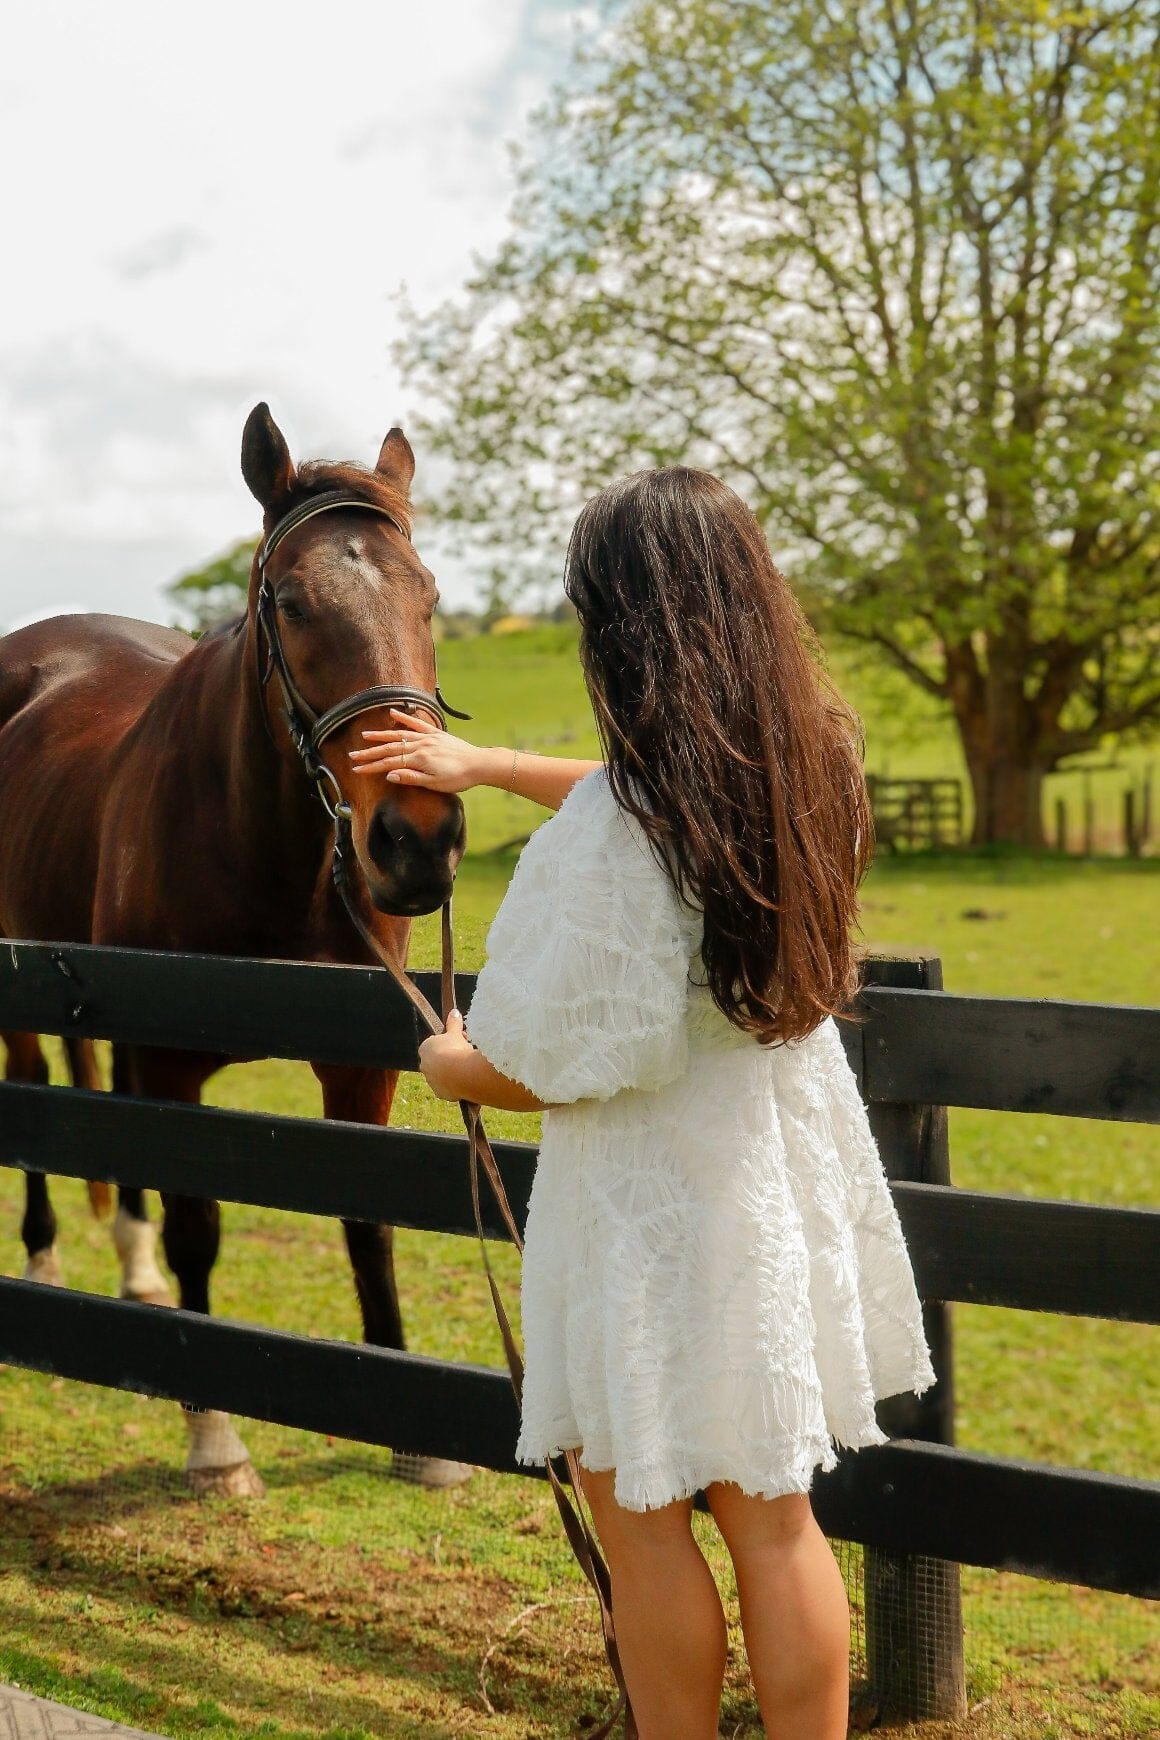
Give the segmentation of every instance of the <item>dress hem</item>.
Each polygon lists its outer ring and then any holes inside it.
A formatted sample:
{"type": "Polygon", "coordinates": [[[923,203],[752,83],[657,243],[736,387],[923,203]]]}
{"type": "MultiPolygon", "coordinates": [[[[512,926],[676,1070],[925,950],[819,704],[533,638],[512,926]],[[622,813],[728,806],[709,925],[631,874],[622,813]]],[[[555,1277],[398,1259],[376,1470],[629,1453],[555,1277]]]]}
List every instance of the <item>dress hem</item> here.
{"type": "Polygon", "coordinates": [[[868,1428],[851,1441],[819,1440],[798,1461],[797,1469],[762,1475],[717,1465],[709,1461],[638,1471],[617,1467],[609,1456],[597,1456],[592,1462],[585,1459],[580,1433],[567,1433],[550,1449],[539,1455],[521,1443],[516,1450],[516,1460],[525,1467],[542,1467],[546,1461],[569,1451],[577,1454],[582,1466],[593,1473],[616,1473],[615,1498],[622,1508],[639,1513],[690,1499],[713,1483],[736,1485],[745,1495],[770,1499],[811,1492],[815,1470],[830,1472],[838,1465],[838,1451],[854,1451],[890,1442],[888,1435],[876,1427],[868,1428]]]}

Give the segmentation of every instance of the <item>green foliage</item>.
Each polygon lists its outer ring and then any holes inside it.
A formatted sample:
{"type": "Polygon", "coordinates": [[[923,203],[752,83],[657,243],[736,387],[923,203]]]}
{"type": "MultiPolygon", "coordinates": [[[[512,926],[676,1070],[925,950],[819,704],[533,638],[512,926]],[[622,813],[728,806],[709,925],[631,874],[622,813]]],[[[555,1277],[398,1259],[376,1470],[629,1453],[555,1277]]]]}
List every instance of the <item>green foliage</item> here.
{"type": "Polygon", "coordinates": [[[1020,814],[1037,808],[1017,777],[1158,721],[1160,632],[1146,614],[1160,592],[1160,375],[1155,344],[1160,315],[1160,14],[1137,0],[912,0],[785,0],[635,0],[589,36],[562,91],[540,118],[536,152],[526,159],[510,237],[455,301],[409,323],[398,357],[435,407],[424,433],[457,463],[448,515],[525,558],[525,574],[555,572],[564,529],[581,500],[616,474],[642,466],[692,461],[726,475],[752,502],[823,624],[881,648],[916,686],[952,704],[978,799],[981,838],[1020,837],[1020,814]]]}
{"type": "Polygon", "coordinates": [[[182,613],[182,625],[200,633],[245,610],[255,541],[242,539],[201,568],[190,571],[174,580],[166,589],[182,613]]]}

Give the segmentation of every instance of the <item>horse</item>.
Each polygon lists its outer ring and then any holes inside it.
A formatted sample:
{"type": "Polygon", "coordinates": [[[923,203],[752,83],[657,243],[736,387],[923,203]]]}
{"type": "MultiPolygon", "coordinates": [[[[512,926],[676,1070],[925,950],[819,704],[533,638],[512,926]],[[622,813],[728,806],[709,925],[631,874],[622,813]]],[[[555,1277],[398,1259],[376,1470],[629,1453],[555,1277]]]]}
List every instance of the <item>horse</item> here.
{"type": "MultiPolygon", "coordinates": [[[[467,840],[463,807],[457,796],[348,776],[347,749],[359,746],[364,715],[399,703],[399,690],[442,722],[431,625],[437,585],[411,543],[410,493],[415,457],[401,428],[388,431],[373,468],[323,460],[297,465],[264,402],[246,419],[241,448],[242,475],[263,511],[265,540],[255,555],[244,614],[195,640],[179,630],[108,615],[74,615],[38,622],[0,640],[0,937],[352,964],[372,962],[371,941],[403,967],[413,917],[438,909],[448,896],[467,840]],[[339,799],[349,808],[355,909],[369,935],[365,941],[339,899],[331,878],[332,812],[339,799]],[[302,738],[302,713],[326,718],[327,736],[316,748],[302,738]]],[[[164,1193],[161,1240],[184,1309],[207,1314],[221,1228],[218,1203],[164,1193]]],[[[389,1226],[343,1221],[366,1342],[398,1350],[405,1346],[389,1226]]],[[[113,1049],[113,1091],[197,1103],[208,1078],[233,1058],[116,1044],[113,1049]]],[[[227,1414],[186,1409],[188,1478],[196,1490],[259,1495],[262,1485],[227,1414]]],[[[170,1304],[141,1190],[121,1188],[114,1227],[124,1298],[170,1304]]],[[[315,1063],[327,1118],[386,1124],[398,1080],[396,1072],[315,1063]]],[[[44,1175],[28,1175],[23,1234],[30,1277],[60,1284],[55,1221],[44,1175]]],[[[34,1081],[48,1076],[38,1035],[7,1034],[8,1077],[34,1081]]],[[[396,1471],[432,1486],[454,1484],[471,1471],[438,1458],[396,1458],[396,1471]]],[[[91,1046],[70,1046],[70,1070],[78,1086],[99,1086],[91,1046]]]]}

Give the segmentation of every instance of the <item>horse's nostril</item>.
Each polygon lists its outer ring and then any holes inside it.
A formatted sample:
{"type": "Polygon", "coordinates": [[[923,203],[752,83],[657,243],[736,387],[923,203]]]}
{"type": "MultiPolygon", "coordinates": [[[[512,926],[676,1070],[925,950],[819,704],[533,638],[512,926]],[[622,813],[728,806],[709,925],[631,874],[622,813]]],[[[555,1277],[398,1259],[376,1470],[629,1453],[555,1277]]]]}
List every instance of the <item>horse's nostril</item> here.
{"type": "Polygon", "coordinates": [[[376,865],[386,868],[407,839],[409,829],[399,816],[385,813],[381,808],[375,812],[368,830],[367,845],[369,856],[376,865]]]}
{"type": "Polygon", "coordinates": [[[465,845],[465,822],[462,805],[458,803],[449,804],[445,814],[439,816],[433,827],[420,829],[414,819],[388,799],[379,803],[368,821],[364,847],[364,862],[389,880],[396,891],[403,886],[443,885],[461,856],[465,845]]]}

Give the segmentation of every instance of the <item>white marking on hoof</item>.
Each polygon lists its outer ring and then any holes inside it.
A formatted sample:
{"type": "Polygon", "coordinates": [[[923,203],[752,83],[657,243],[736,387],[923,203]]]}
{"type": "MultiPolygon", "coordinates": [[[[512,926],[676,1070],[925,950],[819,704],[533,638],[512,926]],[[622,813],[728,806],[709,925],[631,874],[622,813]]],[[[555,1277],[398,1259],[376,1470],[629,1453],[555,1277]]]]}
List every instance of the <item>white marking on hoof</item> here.
{"type": "Polygon", "coordinates": [[[28,1259],[24,1272],[24,1279],[54,1286],[61,1286],[65,1284],[54,1244],[32,1254],[28,1259]]]}
{"type": "Polygon", "coordinates": [[[190,1439],[185,1471],[190,1485],[197,1495],[245,1496],[262,1497],[265,1492],[264,1484],[250,1462],[249,1455],[228,1414],[219,1410],[198,1411],[182,1409],[190,1439]]]}
{"type": "Polygon", "coordinates": [[[392,1478],[434,1490],[444,1489],[464,1484],[474,1476],[474,1465],[452,1460],[397,1452],[393,1455],[391,1472],[392,1478]]]}
{"type": "Polygon", "coordinates": [[[121,1298],[154,1304],[172,1306],[173,1300],[168,1285],[157,1264],[155,1252],[155,1230],[152,1224],[134,1217],[120,1207],[113,1223],[113,1240],[122,1268],[121,1298]]]}

